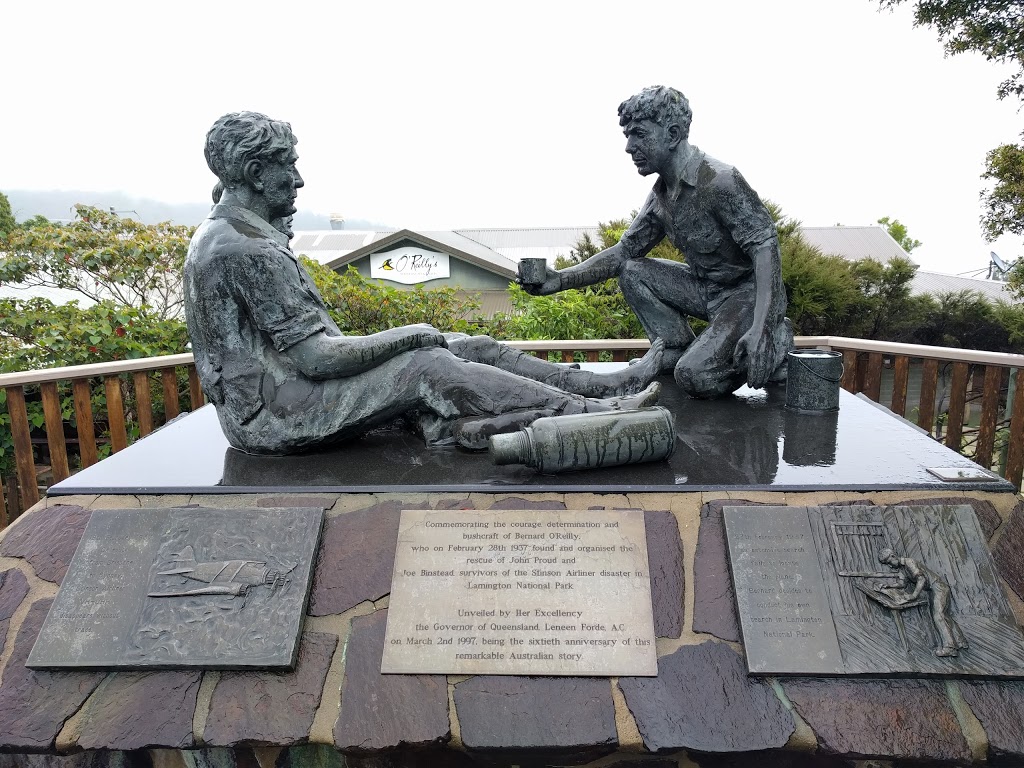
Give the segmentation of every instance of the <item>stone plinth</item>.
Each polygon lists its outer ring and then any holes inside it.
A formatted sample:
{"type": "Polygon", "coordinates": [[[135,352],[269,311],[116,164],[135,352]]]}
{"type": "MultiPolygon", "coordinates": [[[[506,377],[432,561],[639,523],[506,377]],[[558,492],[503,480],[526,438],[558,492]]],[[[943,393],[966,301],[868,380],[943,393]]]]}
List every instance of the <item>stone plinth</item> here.
{"type": "Polygon", "coordinates": [[[745,671],[722,532],[723,506],[762,503],[796,505],[936,502],[972,504],[1019,618],[1024,617],[1024,603],[1013,596],[1024,582],[1017,550],[1022,514],[1012,493],[920,491],[885,492],[569,493],[270,494],[72,498],[44,500],[0,536],[0,767],[275,768],[365,766],[582,765],[634,767],[743,765],[848,766],[855,760],[897,761],[922,765],[961,765],[984,760],[1009,764],[1024,762],[1024,682],[814,679],[750,679],[745,671]],[[657,678],[561,678],[433,675],[387,676],[379,674],[399,512],[402,507],[438,509],[641,509],[645,511],[659,662],[657,678]],[[293,672],[46,673],[27,670],[23,662],[92,508],[191,504],[214,507],[326,506],[327,520],[297,667],[293,672]]]}

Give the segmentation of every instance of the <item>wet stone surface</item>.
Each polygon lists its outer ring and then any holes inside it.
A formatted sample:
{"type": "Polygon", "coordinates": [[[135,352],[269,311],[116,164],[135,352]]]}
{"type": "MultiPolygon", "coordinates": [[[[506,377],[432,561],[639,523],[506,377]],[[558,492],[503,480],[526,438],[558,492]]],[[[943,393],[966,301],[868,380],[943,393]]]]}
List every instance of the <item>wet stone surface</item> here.
{"type": "Polygon", "coordinates": [[[645,511],[644,516],[645,520],[655,633],[659,637],[678,638],[682,631],[684,613],[685,577],[681,539],[676,518],[669,511],[645,511]]]}
{"type": "Polygon", "coordinates": [[[1024,761],[1024,683],[1017,681],[960,681],[959,685],[963,698],[982,725],[988,738],[988,758],[991,764],[1019,764],[1024,761]]]}
{"type": "Polygon", "coordinates": [[[286,507],[311,507],[325,509],[329,509],[337,502],[337,497],[325,495],[293,494],[264,497],[257,501],[256,506],[261,508],[286,507]]]}
{"type": "Polygon", "coordinates": [[[1010,493],[1014,488],[1007,482],[944,483],[926,471],[926,467],[971,467],[971,462],[880,409],[841,390],[839,411],[831,421],[786,412],[784,387],[752,390],[744,386],[728,397],[705,400],[689,398],[666,376],[658,404],[673,411],[676,427],[676,452],[666,461],[549,475],[518,465],[496,466],[486,452],[466,452],[449,445],[426,449],[420,436],[389,426],[319,452],[289,456],[251,456],[229,448],[212,405],[208,405],[53,487],[50,494],[85,494],[115,488],[126,492],[203,493],[216,486],[247,492],[317,489],[320,493],[412,491],[436,490],[522,493],[603,488],[636,491],[679,492],[681,483],[688,490],[748,488],[804,491],[844,487],[866,490],[930,489],[937,495],[972,489],[1010,493]]]}
{"type": "Polygon", "coordinates": [[[475,508],[473,504],[467,497],[463,499],[441,499],[436,502],[433,509],[442,510],[450,510],[471,509],[475,508]]]}
{"type": "Polygon", "coordinates": [[[26,577],[16,569],[0,572],[0,655],[4,651],[10,620],[28,593],[28,583],[26,577]]]}
{"type": "Polygon", "coordinates": [[[741,631],[736,606],[735,594],[729,569],[728,550],[725,533],[723,510],[725,506],[767,506],[759,503],[742,500],[721,499],[709,502],[701,508],[696,551],[694,559],[694,605],[693,628],[695,632],[708,633],[725,640],[741,641],[741,631]]]}
{"type": "Polygon", "coordinates": [[[78,506],[58,505],[33,511],[31,521],[26,521],[10,530],[0,543],[0,555],[25,559],[39,578],[58,584],[62,582],[91,515],[90,511],[78,506]]]}
{"type": "Polygon", "coordinates": [[[562,502],[550,500],[546,500],[534,501],[523,498],[515,497],[510,497],[496,502],[489,507],[493,510],[515,510],[519,509],[538,510],[562,510],[566,509],[566,505],[562,502]]]}
{"type": "Polygon", "coordinates": [[[170,748],[188,748],[194,744],[192,726],[202,672],[167,672],[125,673],[115,675],[102,686],[90,702],[78,746],[86,749],[134,750],[153,745],[170,748]]]}
{"type": "Polygon", "coordinates": [[[1015,507],[1006,522],[995,546],[991,551],[1000,574],[1012,590],[1024,600],[1024,503],[1019,502],[1015,507]]]}
{"type": "Polygon", "coordinates": [[[377,600],[390,592],[400,514],[403,505],[397,501],[388,501],[368,508],[327,518],[325,522],[309,605],[308,613],[313,616],[339,614],[365,601],[377,600]]]}
{"type": "Polygon", "coordinates": [[[388,610],[380,610],[372,614],[354,619],[345,652],[345,668],[340,715],[334,729],[335,743],[339,749],[357,754],[396,748],[400,746],[414,747],[445,743],[450,739],[447,684],[444,675],[381,675],[380,670],[388,610]]]}
{"type": "Polygon", "coordinates": [[[746,752],[783,747],[795,729],[792,717],[769,685],[755,678],[748,678],[745,665],[741,657],[727,645],[710,641],[694,646],[684,646],[675,652],[659,659],[659,673],[657,678],[620,678],[619,686],[634,717],[646,747],[654,752],[684,749],[705,752],[746,752]]]}
{"type": "Polygon", "coordinates": [[[948,699],[942,681],[904,680],[866,680],[793,678],[782,680],[783,688],[797,712],[815,732],[821,752],[850,756],[967,761],[970,757],[970,751],[948,699]]]}
{"type": "Polygon", "coordinates": [[[30,608],[17,636],[12,654],[4,670],[0,691],[0,750],[15,751],[19,749],[38,750],[50,749],[63,724],[82,704],[104,677],[104,672],[36,672],[24,666],[52,600],[39,600],[30,608]]]}
{"type": "MultiPolygon", "coordinates": [[[[509,768],[507,763],[476,760],[463,752],[451,750],[432,749],[422,750],[405,750],[380,756],[361,756],[345,755],[345,768],[509,768]]],[[[542,768],[542,766],[525,761],[519,768],[542,768]]],[[[294,768],[320,768],[320,766],[307,766],[303,764],[294,768]]],[[[334,768],[326,764],[323,768],[334,768]]]]}
{"type": "Polygon", "coordinates": [[[338,641],[336,636],[323,633],[307,632],[302,635],[296,669],[291,672],[223,672],[213,694],[203,736],[204,741],[213,746],[231,746],[244,743],[253,744],[287,745],[302,741],[307,737],[320,701],[320,695],[338,641]]]}
{"type": "Polygon", "coordinates": [[[604,678],[560,678],[492,676],[477,676],[455,685],[454,699],[460,723],[462,740],[468,749],[491,752],[522,751],[543,753],[546,759],[567,764],[590,761],[614,750],[617,743],[614,710],[609,681],[604,678]]]}

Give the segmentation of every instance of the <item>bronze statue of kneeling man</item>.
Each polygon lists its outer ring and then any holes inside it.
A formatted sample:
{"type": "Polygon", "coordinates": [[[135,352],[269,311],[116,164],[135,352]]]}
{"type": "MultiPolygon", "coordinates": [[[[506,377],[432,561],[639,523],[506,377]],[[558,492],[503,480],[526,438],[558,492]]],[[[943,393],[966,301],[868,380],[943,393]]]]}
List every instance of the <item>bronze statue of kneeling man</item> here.
{"type": "Polygon", "coordinates": [[[549,269],[544,284],[523,286],[528,292],[541,295],[591,285],[617,276],[622,293],[652,340],[662,339],[666,344],[663,366],[688,396],[706,398],[728,395],[745,382],[754,388],[786,380],[786,356],[793,347],[793,326],[785,316],[786,295],[782,279],[780,249],[775,225],[766,207],[736,169],[709,156],[687,141],[692,114],[688,101],[679,90],[655,85],[629,98],[619,106],[619,120],[626,138],[626,148],[641,176],[659,175],[652,191],[620,242],[575,266],[559,271],[549,269]],[[665,237],[686,256],[686,264],[646,256],[665,237]],[[689,325],[690,316],[708,321],[708,327],[697,337],[689,325]]]}
{"type": "Polygon", "coordinates": [[[638,408],[656,401],[658,385],[649,383],[660,369],[663,345],[657,341],[638,366],[603,376],[543,361],[484,337],[445,335],[429,325],[406,326],[363,337],[344,336],[330,317],[319,292],[290,249],[288,236],[270,223],[285,222],[295,211],[294,201],[303,181],[296,168],[296,141],[289,124],[244,111],[219,118],[207,134],[205,152],[208,164],[223,186],[223,195],[192,238],[184,270],[186,317],[199,378],[232,447],[252,454],[290,454],[349,438],[404,415],[411,416],[429,444],[455,440],[466,448],[486,448],[488,435],[524,426],[539,417],[638,408]]]}

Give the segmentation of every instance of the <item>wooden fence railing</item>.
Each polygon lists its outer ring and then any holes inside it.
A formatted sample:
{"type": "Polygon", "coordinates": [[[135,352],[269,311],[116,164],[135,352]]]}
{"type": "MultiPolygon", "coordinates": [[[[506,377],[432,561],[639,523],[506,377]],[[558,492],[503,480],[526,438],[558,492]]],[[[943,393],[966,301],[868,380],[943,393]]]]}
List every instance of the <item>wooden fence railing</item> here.
{"type": "MultiPolygon", "coordinates": [[[[90,466],[109,452],[116,452],[186,410],[199,408],[204,402],[191,353],[171,356],[0,375],[0,391],[6,394],[7,427],[0,407],[0,449],[5,449],[6,436],[12,443],[16,472],[0,478],[0,529],[39,499],[41,489],[66,478],[74,469],[90,466]]],[[[844,353],[843,387],[852,392],[862,392],[924,428],[951,448],[998,472],[1019,487],[1024,469],[1024,397],[1015,397],[1018,373],[1024,366],[1024,356],[890,343],[840,337],[797,337],[797,346],[833,349],[844,353]]],[[[628,360],[650,347],[647,339],[574,341],[570,340],[508,342],[520,349],[566,361],[628,360]]]]}
{"type": "Polygon", "coordinates": [[[924,429],[952,449],[997,472],[1019,488],[1024,470],[1024,397],[1016,397],[1024,355],[894,343],[839,337],[798,337],[797,346],[823,348],[842,352],[844,364],[841,386],[851,392],[862,393],[924,429]]]}
{"type": "Polygon", "coordinates": [[[67,478],[74,468],[88,468],[106,454],[124,449],[132,440],[145,436],[186,409],[195,409],[205,403],[191,354],[175,355],[0,375],[0,387],[6,396],[7,430],[0,420],[0,448],[5,447],[4,434],[8,429],[17,473],[0,477],[0,529],[39,499],[40,489],[67,478]]]}

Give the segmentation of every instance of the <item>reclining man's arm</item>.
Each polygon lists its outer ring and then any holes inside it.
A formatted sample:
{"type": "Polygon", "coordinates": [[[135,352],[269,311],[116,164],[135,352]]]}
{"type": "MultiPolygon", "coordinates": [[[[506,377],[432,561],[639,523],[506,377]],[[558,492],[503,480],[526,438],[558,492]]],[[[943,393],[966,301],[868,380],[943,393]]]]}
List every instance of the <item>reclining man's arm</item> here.
{"type": "Polygon", "coordinates": [[[301,372],[309,378],[317,380],[348,377],[370,370],[405,352],[426,347],[448,347],[441,333],[431,326],[424,324],[405,326],[362,337],[330,336],[320,331],[290,347],[287,352],[301,372]]]}

